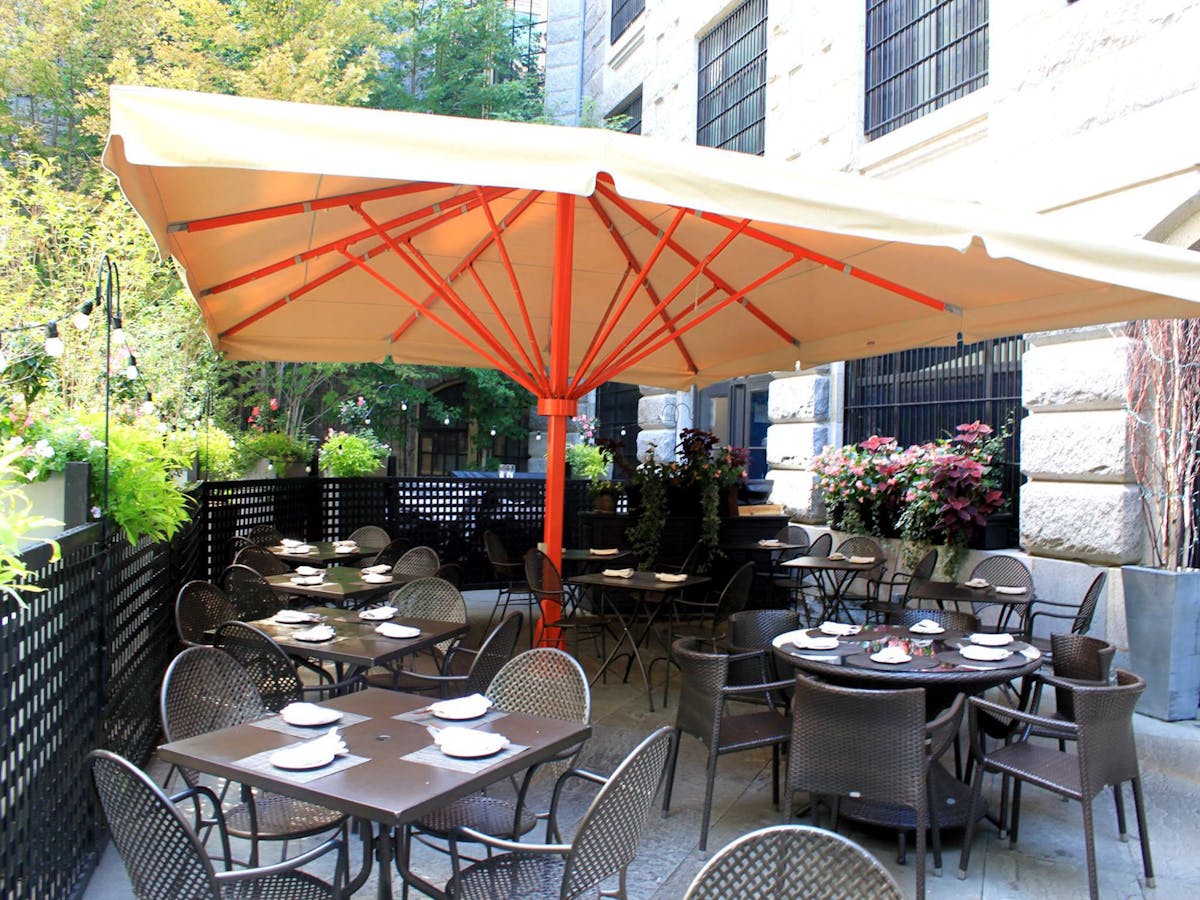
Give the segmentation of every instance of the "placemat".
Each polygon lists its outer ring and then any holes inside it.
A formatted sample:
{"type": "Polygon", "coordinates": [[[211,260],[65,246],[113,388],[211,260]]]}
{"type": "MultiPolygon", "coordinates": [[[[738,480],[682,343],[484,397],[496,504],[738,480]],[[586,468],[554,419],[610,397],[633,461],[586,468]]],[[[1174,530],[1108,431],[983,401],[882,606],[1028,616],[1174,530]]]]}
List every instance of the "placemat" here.
{"type": "Polygon", "coordinates": [[[525,745],[513,744],[493,755],[476,759],[466,759],[447,756],[434,743],[430,745],[401,757],[402,760],[451,770],[469,774],[475,774],[488,768],[497,763],[528,749],[525,745]]]}
{"type": "Polygon", "coordinates": [[[821,638],[836,637],[839,641],[855,643],[872,639],[878,639],[883,636],[883,632],[872,637],[863,635],[868,634],[868,630],[866,629],[851,635],[831,635],[821,631],[818,627],[807,630],[808,637],[821,638]]]}
{"type": "Polygon", "coordinates": [[[940,663],[936,657],[914,657],[907,662],[894,664],[876,662],[870,658],[870,653],[860,653],[846,658],[845,664],[861,668],[882,671],[919,671],[935,667],[940,663]]]}
{"type": "Polygon", "coordinates": [[[251,723],[253,726],[300,738],[313,738],[333,727],[345,728],[369,720],[369,716],[344,711],[340,720],[319,726],[297,726],[287,723],[278,713],[251,723]]]}
{"type": "Polygon", "coordinates": [[[961,667],[985,670],[1015,668],[1024,666],[1032,661],[1016,651],[1008,658],[998,661],[985,661],[969,659],[961,655],[958,651],[946,650],[935,655],[937,659],[946,663],[961,667]]]}
{"type": "Polygon", "coordinates": [[[455,727],[472,728],[495,721],[508,715],[504,710],[490,709],[483,715],[474,719],[457,720],[443,719],[426,710],[416,710],[393,716],[392,719],[423,725],[432,725],[436,727],[455,727]]]}
{"type": "Polygon", "coordinates": [[[811,648],[801,648],[790,642],[785,642],[779,648],[794,655],[812,659],[820,659],[824,658],[835,659],[863,652],[862,647],[859,643],[840,643],[836,648],[828,650],[811,648]]]}
{"type": "Polygon", "coordinates": [[[275,767],[269,761],[271,756],[282,748],[273,748],[236,761],[234,765],[301,784],[308,783],[315,780],[350,768],[369,761],[368,758],[349,754],[335,757],[331,763],[321,768],[306,770],[292,770],[275,767]]]}

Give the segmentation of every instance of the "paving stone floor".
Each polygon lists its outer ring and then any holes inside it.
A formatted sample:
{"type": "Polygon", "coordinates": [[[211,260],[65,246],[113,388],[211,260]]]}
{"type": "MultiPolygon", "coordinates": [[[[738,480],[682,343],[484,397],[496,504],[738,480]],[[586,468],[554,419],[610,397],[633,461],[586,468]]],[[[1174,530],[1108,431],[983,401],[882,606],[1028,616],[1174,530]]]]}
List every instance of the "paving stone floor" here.
{"type": "MultiPolygon", "coordinates": [[[[1200,721],[1168,724],[1137,715],[1136,726],[1158,888],[1144,888],[1136,833],[1127,844],[1118,842],[1112,800],[1103,794],[1096,801],[1096,845],[1102,898],[1195,898],[1200,892],[1200,721]]],[[[682,897],[689,882],[713,852],[744,832],[782,821],[782,813],[772,806],[770,751],[733,754],[720,759],[707,854],[697,850],[705,757],[700,741],[684,737],[671,813],[666,819],[654,811],[629,874],[629,896],[657,900],[682,897]]],[[[1020,844],[1012,850],[986,822],[978,831],[966,881],[955,878],[962,832],[944,832],[945,875],[934,878],[930,860],[927,893],[930,898],[1074,898],[1088,895],[1080,807],[1032,787],[1023,793],[1020,844]]],[[[645,691],[636,676],[626,685],[612,678],[593,687],[593,734],[579,764],[607,774],[642,737],[660,724],[674,722],[674,701],[665,709],[648,710],[645,691]]],[[[897,865],[895,836],[891,833],[863,830],[843,821],[841,831],[866,846],[893,872],[909,896],[914,892],[913,853],[905,866],[897,865]]],[[[117,855],[110,845],[85,894],[85,900],[109,900],[131,896],[129,884],[117,855]]],[[[450,874],[446,856],[425,848],[414,850],[414,868],[433,883],[442,884],[450,874]]],[[[584,789],[565,793],[563,820],[577,822],[591,796],[584,789]]],[[[470,597],[473,622],[480,631],[490,608],[490,595],[481,592],[470,597]]],[[[356,897],[374,897],[377,871],[356,897]]],[[[985,795],[995,798],[998,784],[985,781],[985,795]]],[[[352,868],[361,859],[357,841],[351,855],[352,868]]],[[[1131,830],[1134,826],[1131,801],[1127,799],[1131,830]]],[[[265,860],[276,859],[269,847],[265,860]]]]}

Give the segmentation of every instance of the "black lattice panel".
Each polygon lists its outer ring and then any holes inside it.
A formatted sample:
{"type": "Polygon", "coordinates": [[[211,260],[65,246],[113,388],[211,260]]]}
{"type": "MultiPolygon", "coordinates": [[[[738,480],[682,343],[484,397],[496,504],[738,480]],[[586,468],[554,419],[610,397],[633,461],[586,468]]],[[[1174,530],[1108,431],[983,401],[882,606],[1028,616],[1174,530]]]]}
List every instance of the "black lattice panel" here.
{"type": "Polygon", "coordinates": [[[30,598],[28,610],[20,610],[5,600],[0,625],[0,749],[4,753],[0,771],[0,819],[3,823],[3,838],[0,842],[0,897],[66,897],[79,892],[95,865],[100,845],[83,762],[85,754],[99,744],[101,704],[97,583],[98,527],[90,526],[68,544],[63,560],[37,568],[36,581],[47,590],[30,598]]]}
{"type": "Polygon", "coordinates": [[[321,479],[320,490],[321,529],[320,535],[310,535],[312,539],[334,540],[346,537],[356,529],[364,526],[375,525],[390,531],[388,524],[391,519],[389,513],[390,480],[385,478],[357,478],[335,479],[321,479]]]}

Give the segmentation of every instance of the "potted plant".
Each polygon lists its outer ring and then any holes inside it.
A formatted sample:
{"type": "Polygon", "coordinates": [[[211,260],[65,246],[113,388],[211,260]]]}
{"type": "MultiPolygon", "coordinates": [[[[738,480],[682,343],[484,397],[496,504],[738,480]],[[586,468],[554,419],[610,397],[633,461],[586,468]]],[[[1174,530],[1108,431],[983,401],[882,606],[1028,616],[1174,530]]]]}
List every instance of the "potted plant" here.
{"type": "Polygon", "coordinates": [[[593,502],[594,510],[598,512],[612,513],[616,511],[618,498],[624,493],[624,485],[620,482],[605,478],[591,481],[588,489],[593,502]]]}
{"type": "Polygon", "coordinates": [[[258,478],[270,477],[272,473],[277,477],[282,477],[290,473],[301,474],[295,470],[309,456],[309,450],[303,443],[281,432],[269,431],[248,434],[238,443],[237,454],[240,468],[247,473],[247,477],[258,478]]]}
{"type": "Polygon", "coordinates": [[[333,477],[359,477],[375,475],[379,473],[387,454],[387,447],[362,434],[355,434],[337,431],[331,428],[328,432],[319,452],[319,464],[322,472],[333,477]]]}
{"type": "MultiPolygon", "coordinates": [[[[30,502],[20,487],[26,478],[16,463],[24,448],[13,443],[0,454],[0,566],[0,596],[25,608],[24,595],[43,590],[39,586],[29,583],[30,572],[22,555],[23,545],[27,535],[34,531],[61,524],[34,514],[30,502]]],[[[52,550],[52,561],[58,560],[59,550],[57,543],[49,540],[52,550]]]]}
{"type": "Polygon", "coordinates": [[[1121,567],[1131,667],[1148,682],[1138,706],[1140,712],[1166,720],[1195,719],[1200,698],[1200,518],[1196,495],[1200,472],[1200,325],[1199,319],[1138,322],[1132,328],[1129,383],[1131,460],[1141,491],[1152,565],[1121,567]]]}

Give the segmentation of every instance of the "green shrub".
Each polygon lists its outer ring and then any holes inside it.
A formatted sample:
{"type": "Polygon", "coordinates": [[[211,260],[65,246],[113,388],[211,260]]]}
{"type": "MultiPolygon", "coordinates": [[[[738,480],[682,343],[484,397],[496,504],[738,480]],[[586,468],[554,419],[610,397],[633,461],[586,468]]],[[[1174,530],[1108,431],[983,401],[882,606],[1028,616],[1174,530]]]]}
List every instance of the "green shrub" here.
{"type": "Polygon", "coordinates": [[[229,479],[239,474],[239,470],[236,446],[234,439],[229,433],[216,426],[210,425],[199,428],[195,428],[174,432],[169,436],[169,440],[189,466],[198,458],[201,477],[216,480],[229,479]]]}
{"type": "Polygon", "coordinates": [[[376,474],[388,452],[386,447],[361,435],[334,431],[331,428],[319,452],[319,462],[321,470],[335,477],[358,477],[376,474]]]}
{"type": "Polygon", "coordinates": [[[278,473],[282,473],[289,463],[302,461],[308,457],[309,452],[305,444],[281,432],[248,433],[237,445],[237,458],[238,468],[242,471],[248,470],[260,459],[266,459],[278,473]]]}

